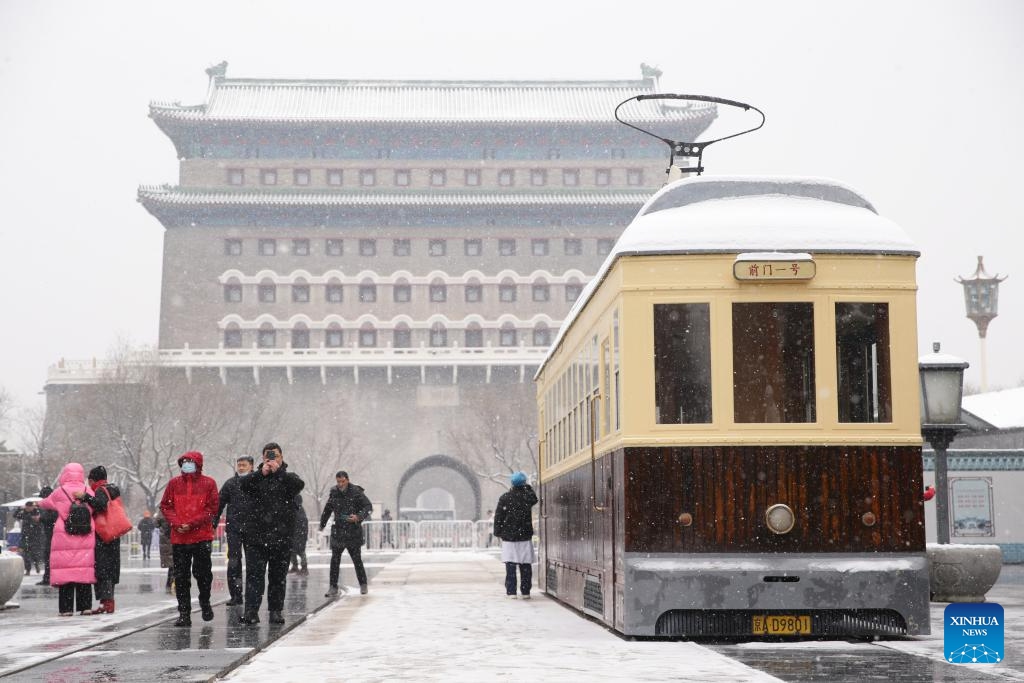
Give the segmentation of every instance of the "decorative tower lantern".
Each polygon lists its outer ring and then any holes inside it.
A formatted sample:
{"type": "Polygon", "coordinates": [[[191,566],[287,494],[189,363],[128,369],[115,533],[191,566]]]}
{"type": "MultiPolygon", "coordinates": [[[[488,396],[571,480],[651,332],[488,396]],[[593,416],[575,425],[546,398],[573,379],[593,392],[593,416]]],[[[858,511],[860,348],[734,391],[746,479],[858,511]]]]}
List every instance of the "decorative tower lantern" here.
{"type": "Polygon", "coordinates": [[[987,392],[987,364],[985,340],[989,323],[998,315],[998,284],[1007,278],[988,275],[984,268],[982,256],[978,256],[978,262],[976,270],[971,279],[957,278],[957,280],[964,288],[966,316],[976,324],[979,333],[980,347],[981,390],[987,392]]]}

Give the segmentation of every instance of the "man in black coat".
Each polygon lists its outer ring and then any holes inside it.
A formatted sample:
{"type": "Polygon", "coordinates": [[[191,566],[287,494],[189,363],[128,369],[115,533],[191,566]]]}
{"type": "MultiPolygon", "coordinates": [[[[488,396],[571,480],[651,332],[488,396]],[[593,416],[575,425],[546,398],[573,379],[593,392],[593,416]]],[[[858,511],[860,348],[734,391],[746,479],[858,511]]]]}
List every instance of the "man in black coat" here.
{"type": "Polygon", "coordinates": [[[338,471],[336,475],[337,486],[331,489],[327,503],[322,514],[319,527],[322,532],[333,513],[335,519],[331,534],[331,546],[332,554],[329,578],[329,590],[324,597],[336,597],[338,592],[341,553],[347,550],[352,560],[361,594],[366,594],[368,590],[367,576],[361,558],[361,547],[364,541],[362,523],[372,513],[372,506],[361,487],[351,484],[346,471],[338,471]]]}
{"type": "Polygon", "coordinates": [[[21,534],[20,547],[25,569],[25,574],[30,575],[33,565],[38,573],[40,573],[43,547],[43,528],[41,520],[41,511],[32,500],[24,504],[24,508],[15,512],[15,518],[21,521],[21,534]]]}
{"type": "Polygon", "coordinates": [[[248,501],[241,489],[241,482],[253,472],[254,460],[251,456],[243,455],[236,460],[236,474],[224,483],[219,492],[219,509],[213,526],[217,528],[226,506],[227,512],[225,528],[228,546],[227,580],[230,598],[225,605],[230,606],[242,605],[244,601],[243,588],[243,554],[242,531],[249,507],[248,501]]]}
{"type": "Polygon", "coordinates": [[[248,509],[242,535],[246,561],[246,584],[243,623],[254,624],[259,622],[258,612],[266,584],[269,620],[273,624],[284,624],[283,611],[295,516],[294,499],[304,487],[304,483],[296,474],[288,472],[284,462],[281,447],[275,443],[267,443],[263,449],[263,460],[259,468],[241,481],[241,489],[247,500],[248,509]]]}
{"type": "MultiPolygon", "coordinates": [[[[40,512],[40,521],[42,525],[43,533],[43,542],[42,546],[44,566],[44,575],[37,585],[50,585],[50,554],[52,538],[55,524],[58,520],[58,514],[56,510],[42,509],[40,512]]],[[[50,487],[44,487],[40,490],[39,497],[44,499],[48,497],[54,490],[50,487]]]]}
{"type": "Polygon", "coordinates": [[[510,478],[512,488],[500,497],[495,510],[493,526],[493,534],[502,540],[502,560],[506,566],[506,594],[511,598],[516,598],[516,567],[520,570],[520,591],[523,598],[529,598],[532,584],[532,564],[536,559],[532,541],[534,532],[531,509],[539,500],[529,483],[526,474],[522,472],[514,472],[510,478]]]}

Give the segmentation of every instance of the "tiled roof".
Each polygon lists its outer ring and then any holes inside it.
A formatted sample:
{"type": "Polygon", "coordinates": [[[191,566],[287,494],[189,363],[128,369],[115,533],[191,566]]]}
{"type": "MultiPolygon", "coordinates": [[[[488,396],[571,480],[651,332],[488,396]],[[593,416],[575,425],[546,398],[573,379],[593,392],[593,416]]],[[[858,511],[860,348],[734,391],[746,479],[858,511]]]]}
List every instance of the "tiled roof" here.
{"type": "MultiPolygon", "coordinates": [[[[653,79],[608,81],[389,81],[236,79],[217,76],[212,81],[206,104],[184,106],[178,103],[152,102],[149,110],[154,118],[201,122],[361,122],[614,122],[612,111],[617,104],[633,96],[655,92],[653,79]]],[[[711,121],[717,113],[714,104],[698,102],[670,106],[647,101],[631,105],[630,119],[637,121],[711,121]]]]}
{"type": "Polygon", "coordinates": [[[138,191],[138,200],[145,205],[160,206],[416,206],[573,205],[634,205],[639,208],[650,196],[650,192],[617,191],[529,192],[504,193],[486,192],[321,192],[269,191],[214,191],[159,185],[155,186],[141,186],[138,191]]]}

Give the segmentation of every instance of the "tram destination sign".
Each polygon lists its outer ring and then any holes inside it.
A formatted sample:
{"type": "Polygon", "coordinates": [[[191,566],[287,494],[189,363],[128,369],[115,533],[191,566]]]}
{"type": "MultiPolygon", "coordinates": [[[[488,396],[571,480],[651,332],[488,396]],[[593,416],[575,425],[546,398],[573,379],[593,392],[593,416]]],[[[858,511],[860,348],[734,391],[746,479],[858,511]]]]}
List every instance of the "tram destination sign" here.
{"type": "Polygon", "coordinates": [[[806,253],[793,253],[767,252],[765,253],[746,253],[738,255],[734,263],[733,271],[736,279],[746,281],[779,281],[808,280],[813,279],[816,273],[816,265],[811,255],[806,253]]]}

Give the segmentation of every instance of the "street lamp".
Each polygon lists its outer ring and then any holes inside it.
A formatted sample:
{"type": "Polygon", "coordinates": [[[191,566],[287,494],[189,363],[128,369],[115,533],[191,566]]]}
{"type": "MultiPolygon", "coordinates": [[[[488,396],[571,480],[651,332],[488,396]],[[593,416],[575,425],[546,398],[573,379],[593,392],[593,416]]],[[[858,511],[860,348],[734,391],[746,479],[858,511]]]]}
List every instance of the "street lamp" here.
{"type": "Polygon", "coordinates": [[[947,450],[957,433],[966,427],[960,420],[960,410],[963,388],[963,372],[970,365],[965,361],[952,355],[940,353],[940,344],[936,341],[933,345],[933,353],[919,358],[919,370],[921,394],[922,437],[929,442],[935,453],[936,506],[937,520],[937,536],[939,544],[948,544],[950,527],[947,473],[947,450]]]}
{"type": "Polygon", "coordinates": [[[986,340],[988,324],[998,315],[998,286],[1007,277],[991,276],[985,271],[982,256],[978,256],[978,265],[971,279],[965,279],[959,276],[956,281],[960,283],[964,289],[966,316],[975,323],[978,331],[980,343],[981,375],[981,391],[987,391],[987,375],[986,340]]]}

